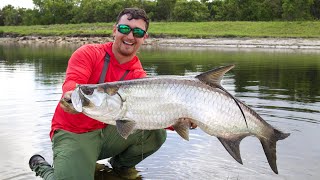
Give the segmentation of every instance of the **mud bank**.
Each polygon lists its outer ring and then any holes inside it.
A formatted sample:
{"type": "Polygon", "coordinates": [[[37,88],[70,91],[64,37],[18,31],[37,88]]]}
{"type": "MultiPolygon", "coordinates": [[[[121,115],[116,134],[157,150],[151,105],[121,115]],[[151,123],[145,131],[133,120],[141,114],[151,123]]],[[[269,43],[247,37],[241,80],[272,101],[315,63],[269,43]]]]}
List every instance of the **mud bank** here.
{"type": "MultiPolygon", "coordinates": [[[[146,46],[152,45],[153,46],[162,46],[185,47],[221,47],[244,48],[266,48],[289,49],[320,49],[320,39],[316,39],[310,38],[311,39],[297,38],[222,38],[200,39],[169,38],[147,38],[144,44],[146,46]]],[[[0,38],[0,44],[19,44],[42,45],[77,45],[77,46],[90,43],[103,43],[113,41],[113,39],[109,37],[71,37],[49,36],[44,37],[36,36],[24,36],[22,37],[8,37],[0,38]]]]}

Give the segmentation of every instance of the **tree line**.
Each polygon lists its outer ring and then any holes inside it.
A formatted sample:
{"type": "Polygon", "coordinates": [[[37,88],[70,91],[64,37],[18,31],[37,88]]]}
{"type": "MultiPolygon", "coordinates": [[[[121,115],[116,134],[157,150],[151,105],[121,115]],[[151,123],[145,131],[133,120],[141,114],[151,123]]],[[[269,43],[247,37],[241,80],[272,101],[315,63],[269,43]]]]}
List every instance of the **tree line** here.
{"type": "Polygon", "coordinates": [[[136,7],[143,8],[147,13],[152,21],[192,22],[211,21],[293,21],[316,20],[320,20],[320,0],[199,0],[109,0],[33,0],[34,8],[30,9],[15,7],[8,5],[0,9],[0,26],[29,25],[69,24],[78,23],[114,22],[118,14],[123,8],[130,7],[136,7]]]}

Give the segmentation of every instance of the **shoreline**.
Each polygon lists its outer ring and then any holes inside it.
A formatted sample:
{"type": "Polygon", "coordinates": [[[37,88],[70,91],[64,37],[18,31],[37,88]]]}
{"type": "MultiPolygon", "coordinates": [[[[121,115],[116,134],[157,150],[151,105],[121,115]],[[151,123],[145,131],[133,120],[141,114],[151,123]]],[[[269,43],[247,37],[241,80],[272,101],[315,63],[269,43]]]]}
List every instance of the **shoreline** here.
{"type": "MultiPolygon", "coordinates": [[[[315,50],[320,49],[320,39],[316,38],[220,38],[198,39],[176,38],[148,38],[143,45],[146,46],[188,47],[206,47],[247,48],[291,49],[304,49],[315,50]]],[[[77,46],[90,43],[104,43],[114,40],[110,37],[78,37],[56,36],[23,36],[21,37],[4,37],[0,38],[0,44],[3,45],[17,44],[20,45],[77,45],[77,46]]]]}

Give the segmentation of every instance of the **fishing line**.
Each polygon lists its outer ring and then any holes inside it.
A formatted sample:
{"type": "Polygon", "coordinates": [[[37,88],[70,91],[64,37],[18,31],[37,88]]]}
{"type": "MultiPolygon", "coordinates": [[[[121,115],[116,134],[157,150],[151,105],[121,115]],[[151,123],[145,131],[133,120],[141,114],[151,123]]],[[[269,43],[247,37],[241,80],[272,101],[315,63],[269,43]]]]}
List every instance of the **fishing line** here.
{"type": "Polygon", "coordinates": [[[237,99],[231,95],[228,91],[221,86],[217,86],[217,87],[229,95],[235,102],[239,108],[245,121],[246,125],[247,129],[248,127],[248,126],[246,118],[244,113],[237,99]]]}
{"type": "Polygon", "coordinates": [[[144,130],[142,130],[141,144],[141,150],[142,154],[141,152],[142,159],[141,160],[145,159],[144,158],[144,154],[143,150],[144,142],[143,144],[144,140],[143,142],[144,134],[144,130]]]}

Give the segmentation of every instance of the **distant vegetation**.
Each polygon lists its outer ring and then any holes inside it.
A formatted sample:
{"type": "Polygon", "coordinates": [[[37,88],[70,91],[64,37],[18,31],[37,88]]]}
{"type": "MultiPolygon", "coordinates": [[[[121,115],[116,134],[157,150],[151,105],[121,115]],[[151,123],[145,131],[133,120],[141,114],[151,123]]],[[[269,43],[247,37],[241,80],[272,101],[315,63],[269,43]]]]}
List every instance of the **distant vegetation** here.
{"type": "MultiPolygon", "coordinates": [[[[288,38],[320,38],[320,21],[295,21],[291,22],[285,21],[263,22],[235,21],[220,21],[216,22],[151,22],[148,34],[152,37],[162,37],[166,38],[171,37],[200,38],[227,37],[259,37],[263,38],[265,37],[288,38]]],[[[111,36],[114,22],[108,23],[92,23],[70,24],[41,25],[23,26],[0,26],[0,36],[25,36],[27,35],[42,36],[111,36]]]]}
{"type": "Polygon", "coordinates": [[[117,15],[124,7],[139,7],[145,9],[149,16],[152,22],[195,22],[218,21],[306,21],[320,20],[320,0],[199,0],[201,1],[193,0],[33,0],[35,7],[34,9],[28,9],[16,7],[8,5],[0,9],[0,26],[35,25],[66,24],[92,23],[101,22],[105,23],[114,22],[117,15]]]}

